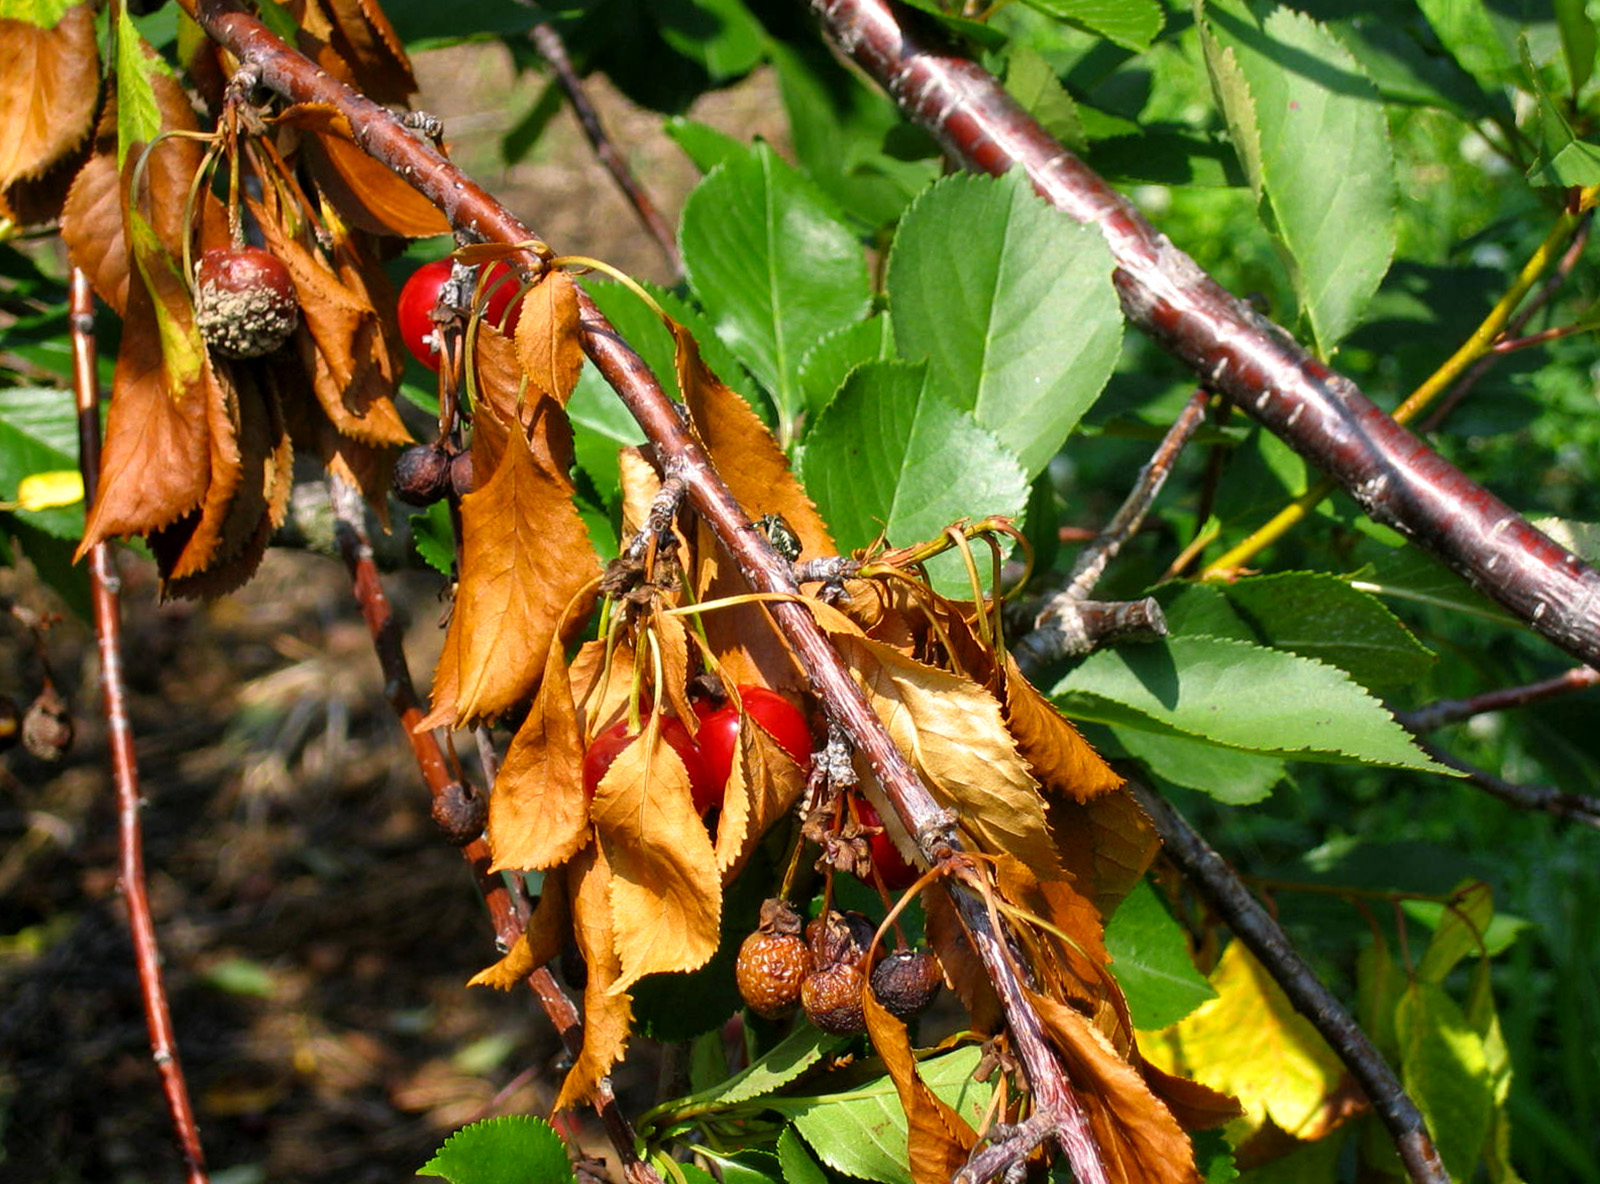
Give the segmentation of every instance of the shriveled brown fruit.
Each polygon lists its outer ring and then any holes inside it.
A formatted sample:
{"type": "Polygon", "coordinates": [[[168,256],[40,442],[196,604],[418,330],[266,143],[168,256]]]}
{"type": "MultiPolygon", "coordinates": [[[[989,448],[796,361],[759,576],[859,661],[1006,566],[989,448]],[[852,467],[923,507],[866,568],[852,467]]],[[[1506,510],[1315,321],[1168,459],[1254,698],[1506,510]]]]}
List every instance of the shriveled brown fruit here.
{"type": "Polygon", "coordinates": [[[453,459],[443,447],[436,443],[416,446],[404,450],[397,456],[392,477],[392,487],[396,497],[407,505],[426,506],[442,500],[451,491],[453,459]]]}
{"type": "Polygon", "coordinates": [[[447,841],[455,846],[467,846],[483,833],[488,818],[488,797],[469,783],[454,781],[445,786],[433,799],[431,814],[434,821],[447,841]]]}
{"type": "Polygon", "coordinates": [[[457,454],[452,458],[449,473],[450,485],[456,495],[461,498],[475,490],[472,452],[468,450],[457,454]]]}
{"type": "Polygon", "coordinates": [[[872,944],[876,928],[870,920],[859,912],[830,910],[823,916],[815,919],[806,926],[806,939],[814,963],[819,969],[841,962],[858,963],[872,944]]]}
{"type": "Polygon", "coordinates": [[[773,897],[762,904],[760,925],[742,943],[736,963],[736,981],[741,995],[750,1009],[763,1018],[777,1019],[791,1012],[799,1002],[802,982],[811,965],[810,953],[800,935],[801,925],[799,916],[787,902],[773,897]]]}
{"type": "Polygon", "coordinates": [[[74,729],[66,704],[52,686],[47,685],[29,706],[22,720],[21,734],[24,747],[38,759],[53,762],[61,760],[73,743],[74,729]]]}
{"type": "Polygon", "coordinates": [[[195,321],[208,347],[220,355],[236,359],[261,357],[279,350],[298,326],[300,306],[296,289],[287,267],[269,251],[247,247],[232,249],[212,249],[204,252],[196,271],[195,321]]]}
{"type": "Polygon", "coordinates": [[[861,997],[864,979],[855,962],[843,961],[814,971],[801,983],[801,1002],[808,1019],[821,1030],[836,1035],[851,1035],[865,1031],[865,1019],[861,997]]]}
{"type": "Polygon", "coordinates": [[[874,996],[895,1017],[904,1021],[926,1009],[936,996],[942,984],[937,958],[930,952],[899,949],[889,954],[872,970],[871,983],[874,996]]]}

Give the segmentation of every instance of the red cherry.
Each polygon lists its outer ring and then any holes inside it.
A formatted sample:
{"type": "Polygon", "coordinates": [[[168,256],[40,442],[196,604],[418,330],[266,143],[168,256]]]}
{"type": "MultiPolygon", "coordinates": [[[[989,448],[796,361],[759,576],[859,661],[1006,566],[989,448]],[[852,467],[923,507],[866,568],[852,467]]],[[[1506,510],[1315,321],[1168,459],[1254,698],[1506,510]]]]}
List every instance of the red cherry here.
{"type": "MultiPolygon", "coordinates": [[[[920,870],[906,861],[888,834],[881,831],[868,839],[873,863],[887,890],[899,891],[908,887],[921,876],[920,870]]],[[[861,825],[871,827],[882,827],[882,819],[874,807],[867,801],[862,800],[857,803],[858,817],[861,825]]]]}
{"type": "MultiPolygon", "coordinates": [[[[437,372],[439,360],[433,337],[436,327],[431,317],[442,287],[452,274],[452,260],[445,258],[421,265],[407,280],[400,294],[398,314],[402,338],[410,352],[425,366],[437,372]]],[[[483,314],[486,321],[500,329],[500,318],[509,311],[502,332],[513,333],[520,314],[519,286],[505,263],[497,261],[489,265],[483,283],[492,289],[483,314]]]]}
{"type": "MultiPolygon", "coordinates": [[[[784,697],[764,687],[741,685],[738,689],[747,716],[763,728],[806,773],[810,771],[812,755],[812,735],[803,713],[784,697]]],[[[731,701],[722,707],[703,715],[697,737],[711,781],[720,787],[725,787],[730,779],[737,751],[739,715],[737,706],[731,701]]],[[[720,801],[723,788],[719,788],[716,800],[720,801]]]]}
{"type": "MultiPolygon", "coordinates": [[[[697,811],[703,813],[708,806],[702,805],[703,801],[714,799],[711,804],[721,803],[721,787],[711,782],[701,750],[682,723],[674,717],[666,716],[660,720],[660,736],[681,758],[689,774],[691,794],[697,811]]],[[[628,722],[624,720],[600,733],[585,754],[582,765],[582,778],[585,794],[592,799],[599,784],[618,755],[638,738],[639,733],[630,731],[628,722]]]]}

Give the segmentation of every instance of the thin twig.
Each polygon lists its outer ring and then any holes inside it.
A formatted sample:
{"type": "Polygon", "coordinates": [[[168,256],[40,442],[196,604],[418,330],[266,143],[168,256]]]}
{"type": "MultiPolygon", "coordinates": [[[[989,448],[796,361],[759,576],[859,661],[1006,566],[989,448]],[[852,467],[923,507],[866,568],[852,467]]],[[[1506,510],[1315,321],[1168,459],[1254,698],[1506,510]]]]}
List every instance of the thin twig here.
{"type": "MultiPolygon", "coordinates": [[[[119,577],[109,543],[101,541],[89,550],[89,575],[104,708],[118,808],[120,886],[127,904],[129,925],[152,1054],[189,1184],[204,1184],[208,1179],[197,1123],[179,1057],[161,967],[161,957],[148,898],[144,865],[140,791],[133,733],[127,710],[120,640],[119,577]]],[[[87,506],[93,506],[99,469],[100,429],[92,287],[84,271],[72,268],[70,286],[70,333],[80,445],[80,462],[87,506]]]]}
{"type": "Polygon", "coordinates": [[[1084,656],[1114,641],[1151,641],[1167,636],[1165,618],[1159,604],[1152,596],[1135,601],[1096,601],[1054,596],[1035,619],[1034,628],[1013,647],[1013,655],[1025,676],[1034,681],[1052,662],[1068,657],[1084,656]]]}
{"type": "Polygon", "coordinates": [[[1133,779],[1130,788],[1161,836],[1166,854],[1279,984],[1295,1008],[1317,1029],[1360,1085],[1394,1141],[1411,1178],[1419,1184],[1447,1184],[1448,1178],[1420,1113],[1388,1065],[1345,1008],[1311,971],[1275,920],[1223,860],[1168,801],[1133,779]]]}
{"type": "Polygon", "coordinates": [[[1427,741],[1419,738],[1414,742],[1434,760],[1462,773],[1467,782],[1512,805],[1525,809],[1549,814],[1600,830],[1600,799],[1544,786],[1531,786],[1510,782],[1490,772],[1464,762],[1427,741]]]}
{"type": "MultiPolygon", "coordinates": [[[[385,694],[411,744],[418,767],[431,794],[437,799],[455,781],[436,733],[416,730],[424,717],[405,656],[401,632],[381,585],[365,520],[366,508],[357,489],[333,477],[329,483],[338,543],[385,679],[385,694]]],[[[523,931],[529,906],[519,877],[511,879],[490,871],[491,853],[481,836],[461,848],[491,915],[499,947],[509,951],[523,931]]],[[[592,1103],[622,1164],[628,1184],[661,1184],[658,1174],[637,1155],[635,1133],[616,1100],[608,1081],[603,1080],[592,1103]]],[[[527,982],[570,1053],[576,1057],[582,1046],[582,1028],[578,1010],[543,966],[530,975],[527,982]]],[[[494,763],[492,744],[485,762],[492,776],[494,763]]]]}
{"type": "Polygon", "coordinates": [[[1092,592],[1108,565],[1143,523],[1172,470],[1177,458],[1204,420],[1210,396],[1202,386],[1194,392],[1149,459],[1137,474],[1134,486],[1122,505],[1098,537],[1079,554],[1060,597],[1083,601],[1092,592]]]}
{"type": "Polygon", "coordinates": [[[676,279],[683,275],[682,261],[673,230],[628,164],[626,159],[606,132],[598,111],[588,96],[585,86],[573,67],[560,34],[550,23],[542,20],[533,26],[529,35],[537,50],[550,66],[596,155],[627,199],[644,227],[663,252],[676,279]]]}
{"type": "Polygon", "coordinates": [[[1497,689],[1462,699],[1441,700],[1409,712],[1396,712],[1396,719],[1411,732],[1421,734],[1486,713],[1525,707],[1600,684],[1600,670],[1586,666],[1573,668],[1553,677],[1522,685],[1497,689]]]}

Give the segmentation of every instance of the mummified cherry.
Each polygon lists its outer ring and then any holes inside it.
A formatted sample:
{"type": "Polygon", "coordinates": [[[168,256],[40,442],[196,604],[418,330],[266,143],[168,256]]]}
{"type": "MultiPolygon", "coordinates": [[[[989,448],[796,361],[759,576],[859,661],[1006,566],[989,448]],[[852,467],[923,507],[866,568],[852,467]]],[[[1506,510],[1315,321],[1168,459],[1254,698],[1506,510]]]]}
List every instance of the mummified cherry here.
{"type": "Polygon", "coordinates": [[[397,457],[392,477],[392,487],[397,498],[410,505],[427,506],[443,499],[452,489],[452,457],[440,444],[427,444],[404,449],[397,457]]]}
{"type": "Polygon", "coordinates": [[[750,1009],[763,1018],[776,1019],[791,1012],[800,1001],[802,982],[811,967],[810,953],[800,935],[801,921],[794,909],[782,899],[772,898],[762,902],[759,928],[747,937],[741,945],[735,968],[738,990],[750,1009]]]}
{"type": "Polygon", "coordinates": [[[826,914],[811,921],[806,927],[806,938],[815,966],[824,967],[839,962],[858,963],[872,945],[876,928],[870,919],[858,912],[829,910],[826,914]]]}
{"type": "Polygon", "coordinates": [[[448,842],[455,846],[466,846],[481,835],[486,825],[488,812],[488,797],[469,783],[454,781],[445,786],[433,799],[431,816],[448,842]]]}
{"type": "Polygon", "coordinates": [[[287,341],[299,322],[299,300],[287,267],[269,251],[246,246],[232,249],[216,248],[204,252],[196,270],[195,322],[208,347],[224,357],[239,359],[256,358],[275,352],[287,341]]]}
{"type": "Polygon", "coordinates": [[[74,736],[74,726],[66,704],[54,688],[47,684],[31,704],[22,718],[21,735],[25,748],[38,759],[53,762],[61,760],[71,746],[74,736]]]}
{"type": "Polygon", "coordinates": [[[804,979],[801,985],[801,1002],[808,1019],[823,1031],[837,1035],[851,1035],[865,1030],[865,1019],[861,996],[864,981],[860,970],[853,962],[838,962],[831,966],[815,970],[804,979]]]}
{"type": "Polygon", "coordinates": [[[926,1009],[938,993],[942,980],[937,960],[931,952],[900,949],[889,954],[874,968],[870,980],[874,996],[895,1017],[906,1020],[926,1009]]]}

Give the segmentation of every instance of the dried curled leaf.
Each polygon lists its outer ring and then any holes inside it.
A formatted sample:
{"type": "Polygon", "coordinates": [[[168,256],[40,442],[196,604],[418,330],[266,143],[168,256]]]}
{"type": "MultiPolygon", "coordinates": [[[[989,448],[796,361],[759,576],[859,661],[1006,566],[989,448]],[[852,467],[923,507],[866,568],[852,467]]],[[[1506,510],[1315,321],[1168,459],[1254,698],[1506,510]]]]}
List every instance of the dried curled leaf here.
{"type": "Polygon", "coordinates": [[[490,800],[488,838],[494,861],[492,869],[548,869],[565,861],[587,842],[589,835],[589,807],[583,790],[581,770],[585,744],[573,699],[562,645],[549,645],[542,679],[531,710],[511,743],[490,800]]]}
{"type": "Polygon", "coordinates": [[[85,138],[93,116],[100,80],[93,5],[85,3],[67,8],[53,27],[45,28],[28,20],[0,17],[0,77],[8,81],[0,90],[0,126],[7,130],[0,138],[0,190],[19,180],[38,177],[85,138]]]}
{"type": "Polygon", "coordinates": [[[1007,723],[1021,753],[1047,794],[1086,803],[1119,789],[1125,781],[1100,757],[1075,728],[1022,674],[1009,654],[1005,658],[1005,711],[1007,723]]]}
{"type": "Polygon", "coordinates": [[[552,270],[540,277],[524,295],[515,335],[516,354],[522,371],[534,387],[565,404],[577,383],[584,357],[579,334],[579,305],[576,286],[570,275],[560,270],[552,270]]]}
{"type": "Polygon", "coordinates": [[[571,907],[567,878],[564,874],[554,874],[545,878],[541,895],[522,933],[510,951],[496,963],[474,975],[468,982],[469,986],[484,985],[507,991],[520,984],[536,969],[558,957],[572,934],[571,907]]]}
{"type": "Polygon", "coordinates": [[[905,1025],[891,1014],[876,1000],[870,987],[863,986],[862,1001],[868,1036],[893,1082],[906,1116],[909,1163],[913,1184],[945,1184],[964,1166],[978,1136],[966,1119],[934,1093],[918,1075],[905,1025]]]}
{"type": "Polygon", "coordinates": [[[621,992],[647,974],[695,970],[709,960],[719,944],[722,891],[711,840],[692,802],[688,772],[678,754],[660,737],[659,718],[654,716],[643,732],[619,753],[597,787],[590,811],[607,859],[615,873],[611,884],[612,928],[621,971],[611,990],[621,992]]]}
{"type": "Polygon", "coordinates": [[[587,968],[588,977],[584,992],[583,1046],[554,1103],[553,1112],[591,1102],[600,1083],[626,1049],[632,1018],[631,997],[615,985],[621,970],[613,937],[611,894],[613,873],[599,844],[589,844],[567,866],[567,884],[572,903],[573,934],[587,968]]]}

